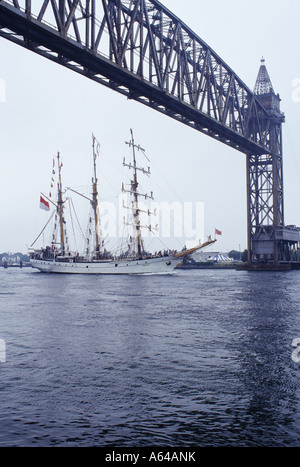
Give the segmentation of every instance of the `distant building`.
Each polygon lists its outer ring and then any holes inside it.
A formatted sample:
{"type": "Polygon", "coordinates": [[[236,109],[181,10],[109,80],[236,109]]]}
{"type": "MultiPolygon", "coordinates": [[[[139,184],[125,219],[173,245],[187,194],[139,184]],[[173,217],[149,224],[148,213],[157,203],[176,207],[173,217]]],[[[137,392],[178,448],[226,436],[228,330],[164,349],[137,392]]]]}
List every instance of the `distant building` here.
{"type": "Polygon", "coordinates": [[[231,262],[234,260],[225,253],[209,251],[202,251],[193,255],[193,260],[196,262],[204,262],[208,261],[219,262],[231,262]]]}

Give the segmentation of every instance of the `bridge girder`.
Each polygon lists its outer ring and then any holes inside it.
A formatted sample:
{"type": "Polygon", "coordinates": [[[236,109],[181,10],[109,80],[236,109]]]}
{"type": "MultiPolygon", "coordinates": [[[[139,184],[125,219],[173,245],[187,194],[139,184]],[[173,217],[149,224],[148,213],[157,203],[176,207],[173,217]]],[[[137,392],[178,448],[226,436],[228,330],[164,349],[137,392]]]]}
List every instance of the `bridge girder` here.
{"type": "Polygon", "coordinates": [[[214,51],[177,17],[156,0],[45,0],[39,4],[30,0],[7,0],[0,3],[0,35],[58,63],[90,78],[188,125],[246,154],[259,154],[270,153],[270,121],[268,113],[250,90],[214,51]]]}

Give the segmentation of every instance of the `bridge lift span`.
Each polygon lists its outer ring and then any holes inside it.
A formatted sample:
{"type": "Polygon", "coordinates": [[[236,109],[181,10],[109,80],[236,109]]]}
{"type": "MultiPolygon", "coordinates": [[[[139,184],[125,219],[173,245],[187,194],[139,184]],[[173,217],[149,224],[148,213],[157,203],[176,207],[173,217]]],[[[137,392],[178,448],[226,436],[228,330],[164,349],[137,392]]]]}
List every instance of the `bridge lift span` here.
{"type": "Polygon", "coordinates": [[[44,0],[37,2],[30,0],[1,0],[0,5],[0,36],[58,63],[122,94],[169,116],[245,154],[247,163],[248,235],[248,269],[263,268],[290,268],[298,259],[299,229],[294,226],[284,226],[282,155],[282,125],[285,119],[280,109],[280,97],[274,91],[263,60],[253,93],[224,61],[192,30],[161,3],[156,0],[44,0]]]}

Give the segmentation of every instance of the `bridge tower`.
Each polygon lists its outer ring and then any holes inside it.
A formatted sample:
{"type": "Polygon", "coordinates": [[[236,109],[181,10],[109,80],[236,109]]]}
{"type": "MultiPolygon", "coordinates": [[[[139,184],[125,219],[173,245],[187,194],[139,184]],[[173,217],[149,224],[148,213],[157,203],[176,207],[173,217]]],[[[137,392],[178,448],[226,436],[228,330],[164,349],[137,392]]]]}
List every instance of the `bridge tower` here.
{"type": "Polygon", "coordinates": [[[279,265],[293,260],[296,253],[296,249],[299,242],[299,230],[293,226],[285,227],[284,222],[284,201],[283,197],[282,128],[285,118],[280,109],[280,94],[275,94],[272,83],[265,65],[266,60],[262,59],[254,90],[255,96],[269,114],[269,144],[270,152],[265,154],[247,154],[247,191],[248,213],[248,267],[257,263],[279,265]]]}

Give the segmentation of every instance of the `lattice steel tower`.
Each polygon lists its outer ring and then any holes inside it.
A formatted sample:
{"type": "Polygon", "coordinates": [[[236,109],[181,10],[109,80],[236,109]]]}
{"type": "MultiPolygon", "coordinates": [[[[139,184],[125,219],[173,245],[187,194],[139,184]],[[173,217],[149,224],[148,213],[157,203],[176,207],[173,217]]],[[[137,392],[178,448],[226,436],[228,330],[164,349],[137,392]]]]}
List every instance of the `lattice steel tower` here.
{"type": "Polygon", "coordinates": [[[285,227],[284,222],[282,148],[282,125],[286,119],[280,108],[280,95],[275,93],[263,58],[262,60],[254,90],[257,99],[268,112],[269,138],[269,152],[265,154],[259,154],[247,155],[248,222],[248,264],[259,262],[271,262],[276,263],[292,261],[295,248],[299,241],[299,230],[293,226],[285,227]]]}

